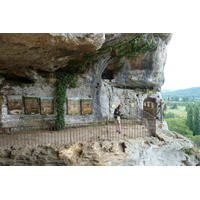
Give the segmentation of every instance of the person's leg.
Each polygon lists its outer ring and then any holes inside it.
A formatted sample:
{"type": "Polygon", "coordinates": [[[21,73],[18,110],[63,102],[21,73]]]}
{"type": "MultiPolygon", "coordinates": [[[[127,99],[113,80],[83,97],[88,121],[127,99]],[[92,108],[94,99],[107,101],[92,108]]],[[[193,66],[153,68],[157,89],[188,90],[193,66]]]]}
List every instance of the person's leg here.
{"type": "Polygon", "coordinates": [[[119,127],[118,120],[116,120],[116,131],[118,132],[119,131],[119,127]]]}
{"type": "Polygon", "coordinates": [[[120,133],[121,133],[121,124],[120,120],[117,120],[117,125],[116,129],[118,129],[116,131],[120,133]]]}
{"type": "Polygon", "coordinates": [[[118,129],[121,134],[121,123],[119,119],[118,121],[118,129]]]}

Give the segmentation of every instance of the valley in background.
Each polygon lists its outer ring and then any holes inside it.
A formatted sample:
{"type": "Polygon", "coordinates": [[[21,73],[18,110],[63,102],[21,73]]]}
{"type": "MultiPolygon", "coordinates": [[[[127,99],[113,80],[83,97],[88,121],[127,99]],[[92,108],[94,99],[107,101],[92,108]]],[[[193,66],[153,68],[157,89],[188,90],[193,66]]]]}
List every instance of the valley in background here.
{"type": "Polygon", "coordinates": [[[164,112],[164,117],[168,125],[169,130],[171,131],[175,131],[185,136],[191,140],[196,144],[199,149],[200,147],[200,116],[199,112],[200,108],[200,87],[194,87],[196,88],[191,88],[180,90],[162,90],[162,96],[166,103],[166,108],[164,112]]]}

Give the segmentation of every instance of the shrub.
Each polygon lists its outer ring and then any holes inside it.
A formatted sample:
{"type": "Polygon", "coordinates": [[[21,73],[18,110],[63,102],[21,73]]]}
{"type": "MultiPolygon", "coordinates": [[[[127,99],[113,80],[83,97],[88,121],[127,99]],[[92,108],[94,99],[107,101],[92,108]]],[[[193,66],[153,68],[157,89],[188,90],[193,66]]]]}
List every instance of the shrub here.
{"type": "Polygon", "coordinates": [[[164,113],[164,118],[167,119],[172,118],[176,118],[176,115],[174,113],[170,112],[168,113],[164,113]]]}
{"type": "Polygon", "coordinates": [[[187,135],[191,135],[194,133],[190,130],[189,130],[188,126],[186,124],[186,119],[174,118],[170,119],[166,119],[166,121],[168,125],[169,130],[174,131],[181,134],[185,136],[187,135]]]}
{"type": "Polygon", "coordinates": [[[195,136],[193,140],[195,144],[196,144],[199,149],[200,147],[200,135],[196,136],[195,136]]]}

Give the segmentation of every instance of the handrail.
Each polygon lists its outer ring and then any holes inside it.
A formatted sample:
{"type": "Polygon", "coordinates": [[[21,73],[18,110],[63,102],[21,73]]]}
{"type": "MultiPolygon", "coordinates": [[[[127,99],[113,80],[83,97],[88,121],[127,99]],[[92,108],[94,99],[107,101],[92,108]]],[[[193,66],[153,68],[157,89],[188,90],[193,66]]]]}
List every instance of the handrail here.
{"type": "Polygon", "coordinates": [[[136,106],[137,112],[137,118],[142,121],[142,122],[149,131],[155,136],[156,132],[156,117],[155,117],[149,113],[143,110],[138,106],[136,106]]]}
{"type": "Polygon", "coordinates": [[[136,138],[141,137],[146,137],[153,136],[151,127],[154,127],[154,121],[147,121],[148,124],[145,128],[145,120],[143,121],[135,119],[121,119],[121,133],[116,132],[117,128],[119,128],[116,120],[108,120],[86,123],[65,124],[65,128],[62,130],[58,130],[57,126],[33,127],[13,127],[7,128],[5,127],[1,129],[0,134],[0,148],[9,148],[13,146],[22,146],[26,145],[31,146],[45,145],[49,144],[53,145],[68,144],[72,144],[76,142],[93,141],[117,141],[136,138]]]}

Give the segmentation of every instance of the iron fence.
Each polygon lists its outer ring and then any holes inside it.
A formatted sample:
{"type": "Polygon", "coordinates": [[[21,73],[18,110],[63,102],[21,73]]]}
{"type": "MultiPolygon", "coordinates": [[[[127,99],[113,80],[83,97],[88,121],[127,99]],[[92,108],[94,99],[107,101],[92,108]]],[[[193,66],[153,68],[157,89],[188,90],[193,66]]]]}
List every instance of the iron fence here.
{"type": "Polygon", "coordinates": [[[121,119],[121,133],[116,132],[117,124],[116,120],[109,120],[98,122],[76,123],[70,124],[66,124],[63,130],[59,130],[59,128],[54,125],[39,127],[10,127],[0,128],[0,147],[5,148],[9,148],[12,146],[22,146],[27,145],[33,147],[40,145],[47,145],[49,144],[54,145],[71,144],[80,141],[82,142],[87,141],[107,141],[116,140],[133,139],[139,137],[154,136],[155,132],[155,119],[148,120],[144,118],[143,120],[131,119],[121,119]]]}

